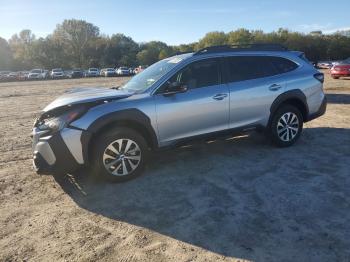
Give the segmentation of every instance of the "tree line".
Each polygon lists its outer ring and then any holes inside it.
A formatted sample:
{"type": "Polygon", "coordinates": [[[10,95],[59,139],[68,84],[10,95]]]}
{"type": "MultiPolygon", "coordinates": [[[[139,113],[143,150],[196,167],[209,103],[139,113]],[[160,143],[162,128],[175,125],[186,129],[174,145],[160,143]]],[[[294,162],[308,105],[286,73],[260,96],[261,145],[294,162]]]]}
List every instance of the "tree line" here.
{"type": "Polygon", "coordinates": [[[261,30],[254,30],[240,29],[226,33],[217,31],[208,33],[197,42],[172,46],[160,41],[154,41],[143,43],[137,43],[132,38],[119,33],[110,36],[101,34],[99,28],[91,23],[82,20],[70,19],[58,24],[52,33],[46,37],[37,38],[30,30],[26,29],[6,40],[0,37],[0,70],[25,70],[33,68],[75,68],[128,66],[149,65],[159,60],[181,52],[195,51],[201,48],[214,45],[261,43],[276,43],[281,44],[292,50],[303,51],[311,61],[330,60],[338,60],[350,57],[350,31],[340,31],[333,34],[324,34],[320,31],[315,31],[308,34],[282,29],[272,32],[266,33],[261,30]]]}

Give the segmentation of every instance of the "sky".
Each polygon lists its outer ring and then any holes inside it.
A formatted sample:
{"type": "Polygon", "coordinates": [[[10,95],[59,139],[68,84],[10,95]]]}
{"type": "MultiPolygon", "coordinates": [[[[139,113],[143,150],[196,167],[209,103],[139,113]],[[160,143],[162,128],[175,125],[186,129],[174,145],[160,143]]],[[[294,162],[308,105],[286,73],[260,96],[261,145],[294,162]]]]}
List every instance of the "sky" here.
{"type": "Polygon", "coordinates": [[[167,44],[174,45],[193,42],[197,41],[210,31],[221,31],[228,32],[240,28],[270,32],[282,27],[292,30],[306,33],[316,30],[321,30],[325,33],[330,33],[344,29],[350,29],[349,8],[349,0],[339,0],[335,1],[325,0],[247,0],[243,1],[229,0],[142,0],[104,0],[100,1],[76,0],[43,1],[39,0],[0,0],[0,37],[8,39],[14,34],[19,32],[23,29],[31,29],[36,36],[44,37],[53,32],[54,28],[65,19],[83,19],[99,27],[101,33],[108,35],[116,33],[122,33],[133,38],[136,42],[144,42],[154,40],[166,42],[167,44]]]}

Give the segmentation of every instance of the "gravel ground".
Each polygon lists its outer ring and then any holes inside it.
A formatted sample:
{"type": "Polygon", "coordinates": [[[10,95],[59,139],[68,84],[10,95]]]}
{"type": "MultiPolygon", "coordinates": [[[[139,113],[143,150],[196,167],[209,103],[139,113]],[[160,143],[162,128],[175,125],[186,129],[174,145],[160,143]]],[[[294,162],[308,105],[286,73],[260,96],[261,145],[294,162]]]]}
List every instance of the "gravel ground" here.
{"type": "Polygon", "coordinates": [[[34,118],[45,105],[69,88],[88,86],[113,86],[126,80],[122,78],[67,80],[0,83],[0,123],[1,127],[0,148],[0,261],[166,261],[242,261],[246,260],[263,261],[350,261],[350,170],[350,80],[332,80],[327,73],[325,87],[329,102],[326,115],[305,125],[304,133],[296,146],[284,149],[273,148],[261,135],[254,133],[230,139],[199,143],[174,150],[155,154],[144,175],[132,181],[121,184],[110,184],[88,178],[86,172],[58,177],[36,175],[31,164],[31,140],[29,136],[34,118]]]}

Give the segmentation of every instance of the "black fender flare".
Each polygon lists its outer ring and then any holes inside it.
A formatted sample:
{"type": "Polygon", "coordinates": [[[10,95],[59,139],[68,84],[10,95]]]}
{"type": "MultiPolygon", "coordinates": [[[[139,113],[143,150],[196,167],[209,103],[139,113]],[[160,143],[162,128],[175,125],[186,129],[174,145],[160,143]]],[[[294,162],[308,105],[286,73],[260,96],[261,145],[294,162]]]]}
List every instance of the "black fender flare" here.
{"type": "Polygon", "coordinates": [[[270,108],[270,115],[268,123],[268,126],[270,126],[272,119],[273,115],[282,104],[289,100],[296,100],[302,104],[306,112],[302,112],[304,116],[304,121],[306,121],[308,117],[309,113],[309,110],[306,97],[304,93],[300,90],[298,89],[294,89],[285,92],[281,94],[275,99],[270,108]]]}
{"type": "MultiPolygon", "coordinates": [[[[81,142],[83,147],[83,152],[84,162],[87,163],[89,150],[89,147],[91,143],[91,139],[102,130],[107,127],[111,125],[118,125],[118,121],[122,126],[127,127],[129,126],[124,123],[131,123],[139,127],[142,127],[142,130],[147,131],[147,136],[149,137],[145,138],[151,148],[153,149],[158,147],[158,142],[157,138],[156,133],[152,125],[149,117],[141,111],[135,108],[112,112],[107,114],[95,120],[87,129],[83,134],[81,138],[81,142]]],[[[133,129],[133,126],[129,127],[133,129]]]]}

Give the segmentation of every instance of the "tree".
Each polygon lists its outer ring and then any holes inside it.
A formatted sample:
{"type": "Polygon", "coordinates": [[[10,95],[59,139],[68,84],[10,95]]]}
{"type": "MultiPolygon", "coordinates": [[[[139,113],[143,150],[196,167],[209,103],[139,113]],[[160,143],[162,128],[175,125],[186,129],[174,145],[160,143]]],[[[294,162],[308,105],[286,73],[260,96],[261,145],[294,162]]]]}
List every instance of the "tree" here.
{"type": "Polygon", "coordinates": [[[167,57],[175,52],[173,49],[164,43],[159,41],[152,41],[147,43],[140,46],[141,50],[137,55],[137,59],[140,65],[150,65],[154,63],[160,59],[167,57]]]}
{"type": "Polygon", "coordinates": [[[228,33],[228,43],[233,45],[238,44],[238,45],[247,44],[251,43],[253,39],[252,35],[249,30],[241,28],[235,31],[232,31],[228,33]]]}
{"type": "Polygon", "coordinates": [[[276,43],[283,44],[291,50],[303,51],[311,61],[327,60],[338,60],[350,57],[350,30],[344,30],[331,34],[323,34],[319,30],[308,34],[296,32],[281,28],[276,31],[266,33],[261,30],[248,30],[243,28],[227,33],[216,31],[208,33],[197,42],[175,46],[169,46],[165,43],[158,41],[154,41],[138,44],[131,38],[122,34],[113,34],[112,36],[100,35],[98,27],[85,21],[72,19],[73,20],[65,20],[57,26],[53,33],[45,38],[37,38],[30,30],[26,29],[15,35],[8,41],[0,38],[0,66],[1,70],[12,69],[29,69],[35,67],[40,67],[50,69],[56,67],[70,68],[75,67],[108,67],[123,66],[150,65],[161,59],[171,56],[179,52],[188,52],[214,45],[260,43],[276,43]]]}
{"type": "Polygon", "coordinates": [[[98,38],[99,34],[99,28],[96,26],[83,20],[78,20],[73,19],[69,20],[64,20],[62,24],[58,24],[55,29],[52,36],[53,40],[58,42],[62,47],[66,55],[70,57],[71,65],[77,67],[81,67],[86,64],[89,59],[89,53],[85,51],[89,48],[92,42],[98,38]]]}
{"type": "Polygon", "coordinates": [[[136,57],[139,47],[137,43],[133,41],[133,39],[122,34],[115,34],[109,39],[104,53],[104,59],[103,63],[108,66],[114,66],[133,65],[137,65],[136,57]]]}
{"type": "Polygon", "coordinates": [[[224,45],[228,43],[228,36],[223,32],[213,31],[215,32],[210,32],[205,35],[202,39],[200,39],[197,45],[196,49],[204,48],[209,46],[220,45],[224,45]]]}
{"type": "Polygon", "coordinates": [[[4,39],[0,37],[0,70],[5,70],[12,69],[14,65],[13,56],[11,49],[7,41],[4,39]]]}
{"type": "Polygon", "coordinates": [[[32,64],[32,46],[36,39],[34,34],[30,31],[32,30],[24,29],[26,30],[23,30],[18,34],[13,35],[9,41],[10,46],[13,53],[14,61],[16,69],[17,68],[29,68],[32,64]]]}

